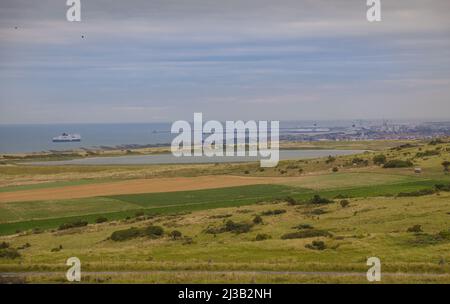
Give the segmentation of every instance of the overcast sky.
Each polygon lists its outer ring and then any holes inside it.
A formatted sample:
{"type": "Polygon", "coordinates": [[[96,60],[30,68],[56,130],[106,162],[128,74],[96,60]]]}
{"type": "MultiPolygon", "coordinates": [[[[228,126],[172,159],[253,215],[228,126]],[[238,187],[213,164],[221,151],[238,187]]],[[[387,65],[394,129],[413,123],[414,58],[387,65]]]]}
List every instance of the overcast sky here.
{"type": "Polygon", "coordinates": [[[320,119],[406,118],[450,119],[450,0],[382,0],[382,22],[370,23],[366,20],[366,0],[132,0],[82,0],[82,22],[66,22],[66,0],[0,0],[0,123],[121,122],[149,122],[191,119],[194,111],[203,112],[206,119],[232,120],[243,119],[277,119],[281,120],[320,119]]]}

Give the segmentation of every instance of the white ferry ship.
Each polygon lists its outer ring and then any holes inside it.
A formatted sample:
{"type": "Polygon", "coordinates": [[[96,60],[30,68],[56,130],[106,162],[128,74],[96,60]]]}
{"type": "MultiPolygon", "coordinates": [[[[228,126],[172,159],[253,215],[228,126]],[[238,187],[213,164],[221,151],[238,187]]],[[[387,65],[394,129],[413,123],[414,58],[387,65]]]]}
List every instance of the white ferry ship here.
{"type": "Polygon", "coordinates": [[[74,134],[62,133],[62,135],[55,137],[53,137],[52,141],[55,142],[80,142],[81,140],[81,136],[78,134],[74,134]]]}

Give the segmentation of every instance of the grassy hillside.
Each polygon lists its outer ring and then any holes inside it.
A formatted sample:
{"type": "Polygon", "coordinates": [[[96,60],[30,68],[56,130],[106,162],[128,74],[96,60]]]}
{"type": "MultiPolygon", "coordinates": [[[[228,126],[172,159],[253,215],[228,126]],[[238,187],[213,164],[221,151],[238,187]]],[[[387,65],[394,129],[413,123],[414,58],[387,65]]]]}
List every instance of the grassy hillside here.
{"type": "Polygon", "coordinates": [[[8,248],[0,249],[0,271],[27,271],[50,272],[26,276],[27,281],[64,282],[63,274],[52,272],[66,270],[65,261],[70,256],[80,257],[87,282],[365,282],[366,259],[373,255],[382,260],[383,282],[427,282],[450,283],[450,191],[450,175],[445,170],[444,162],[450,160],[450,143],[436,142],[412,142],[354,156],[330,157],[312,160],[281,161],[278,167],[262,169],[256,164],[229,164],[146,166],[111,166],[35,167],[6,165],[0,167],[0,175],[4,177],[0,193],[47,188],[62,188],[75,185],[103,183],[122,179],[231,174],[244,176],[281,177],[276,184],[164,193],[131,194],[66,200],[0,203],[0,243],[8,243],[8,248]],[[161,226],[164,231],[163,235],[150,235],[148,226],[161,226]],[[119,234],[123,241],[114,241],[119,234]]]}

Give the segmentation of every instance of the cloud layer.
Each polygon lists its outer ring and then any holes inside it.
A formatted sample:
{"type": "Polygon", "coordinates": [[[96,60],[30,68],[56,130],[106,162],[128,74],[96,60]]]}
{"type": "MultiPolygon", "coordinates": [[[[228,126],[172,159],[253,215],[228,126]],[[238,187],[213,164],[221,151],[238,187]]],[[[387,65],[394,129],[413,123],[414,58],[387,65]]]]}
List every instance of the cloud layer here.
{"type": "Polygon", "coordinates": [[[3,0],[0,4],[0,123],[20,123],[170,121],[174,119],[190,119],[194,110],[204,112],[208,119],[307,119],[380,118],[450,118],[450,22],[448,16],[450,2],[445,0],[422,1],[382,0],[382,23],[370,23],[365,20],[366,6],[363,0],[330,1],[320,0],[271,1],[265,0],[186,0],[130,1],[82,0],[82,23],[70,23],[65,20],[66,5],[64,0],[3,0]]]}

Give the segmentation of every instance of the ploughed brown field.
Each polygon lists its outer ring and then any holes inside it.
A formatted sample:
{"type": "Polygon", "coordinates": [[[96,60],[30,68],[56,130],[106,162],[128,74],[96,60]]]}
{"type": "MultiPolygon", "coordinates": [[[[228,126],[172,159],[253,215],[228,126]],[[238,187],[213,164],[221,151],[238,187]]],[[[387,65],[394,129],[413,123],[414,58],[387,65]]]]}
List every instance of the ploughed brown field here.
{"type": "Polygon", "coordinates": [[[137,179],[104,183],[68,186],[51,188],[27,190],[0,193],[0,202],[36,201],[41,200],[49,200],[70,199],[112,195],[146,193],[169,192],[221,188],[248,185],[277,183],[283,181],[283,178],[271,177],[249,177],[235,176],[215,175],[213,176],[185,177],[141,179],[137,179]]]}

